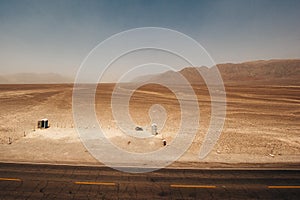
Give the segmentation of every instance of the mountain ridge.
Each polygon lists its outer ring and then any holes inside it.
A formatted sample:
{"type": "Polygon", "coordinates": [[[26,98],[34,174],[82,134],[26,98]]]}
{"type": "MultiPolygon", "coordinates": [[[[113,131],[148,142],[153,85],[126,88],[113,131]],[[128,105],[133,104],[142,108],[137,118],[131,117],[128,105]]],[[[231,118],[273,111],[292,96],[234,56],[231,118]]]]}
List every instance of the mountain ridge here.
{"type": "Polygon", "coordinates": [[[157,82],[162,79],[166,82],[174,82],[176,79],[174,74],[178,73],[182,74],[190,83],[195,84],[205,84],[203,79],[198,72],[199,71],[205,74],[209,77],[213,75],[210,73],[212,68],[217,67],[223,80],[224,84],[236,83],[245,84],[249,83],[274,84],[300,84],[300,59],[275,59],[271,60],[261,60],[251,61],[240,63],[230,63],[218,64],[210,68],[204,66],[198,67],[186,67],[181,70],[177,72],[173,71],[169,71],[159,74],[154,75],[150,77],[148,75],[148,80],[143,79],[147,76],[141,78],[140,81],[137,77],[136,81],[144,82],[142,80],[146,81],[157,82]]]}
{"type": "Polygon", "coordinates": [[[51,83],[73,83],[73,79],[65,76],[63,76],[57,73],[16,73],[12,74],[0,75],[0,84],[44,84],[51,83]]]}

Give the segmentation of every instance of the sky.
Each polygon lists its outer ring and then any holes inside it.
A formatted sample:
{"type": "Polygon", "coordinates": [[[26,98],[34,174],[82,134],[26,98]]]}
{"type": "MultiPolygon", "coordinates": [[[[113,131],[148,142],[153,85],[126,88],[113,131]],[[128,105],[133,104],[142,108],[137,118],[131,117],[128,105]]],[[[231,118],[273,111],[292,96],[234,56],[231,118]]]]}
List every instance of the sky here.
{"type": "Polygon", "coordinates": [[[181,32],[193,38],[203,46],[216,63],[241,62],[253,60],[300,58],[300,0],[210,0],[206,1],[196,0],[181,1],[171,0],[109,0],[105,1],[61,0],[21,0],[0,0],[0,74],[31,72],[42,73],[57,73],[69,76],[74,76],[83,60],[94,47],[109,37],[120,32],[130,29],[142,27],[163,27],[181,32]]]}

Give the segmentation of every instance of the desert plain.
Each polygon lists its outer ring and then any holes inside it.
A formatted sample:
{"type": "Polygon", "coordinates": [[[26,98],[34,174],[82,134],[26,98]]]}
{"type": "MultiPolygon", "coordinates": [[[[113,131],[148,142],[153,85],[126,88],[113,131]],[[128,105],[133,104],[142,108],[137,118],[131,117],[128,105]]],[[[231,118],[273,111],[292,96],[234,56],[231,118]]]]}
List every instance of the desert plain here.
{"type": "MultiPolygon", "coordinates": [[[[210,120],[211,108],[210,98],[207,87],[202,84],[193,84],[193,88],[197,96],[201,116],[195,139],[189,149],[171,166],[194,167],[228,167],[233,166],[237,167],[286,166],[299,166],[300,162],[300,86],[288,84],[271,85],[265,84],[225,84],[226,94],[226,114],[225,123],[220,137],[210,154],[203,160],[199,159],[199,151],[208,128],[210,120]]],[[[0,92],[0,162],[29,162],[67,164],[92,165],[100,164],[88,151],[81,142],[73,119],[72,100],[73,84],[1,84],[0,92]],[[37,121],[43,118],[48,118],[50,126],[48,129],[37,129],[37,121]]],[[[175,95],[166,87],[155,84],[144,85],[134,92],[129,103],[131,117],[136,124],[145,127],[151,123],[148,113],[149,108],[154,104],[159,104],[166,109],[167,117],[165,125],[158,135],[150,139],[138,139],[125,135],[118,129],[111,111],[111,95],[115,84],[98,84],[95,100],[95,106],[96,114],[102,128],[112,143],[127,151],[138,153],[153,151],[160,148],[164,148],[161,141],[165,139],[171,143],[180,124],[180,107],[175,95]]],[[[96,125],[84,127],[91,130],[96,125]]]]}

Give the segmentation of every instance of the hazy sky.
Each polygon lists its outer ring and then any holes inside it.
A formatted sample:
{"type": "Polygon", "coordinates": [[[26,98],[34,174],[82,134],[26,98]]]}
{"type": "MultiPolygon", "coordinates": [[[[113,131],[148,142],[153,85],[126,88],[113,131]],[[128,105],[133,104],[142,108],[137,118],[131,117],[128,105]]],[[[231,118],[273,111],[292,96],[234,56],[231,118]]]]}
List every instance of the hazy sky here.
{"type": "Polygon", "coordinates": [[[0,74],[20,72],[52,72],[56,73],[74,75],[82,61],[92,48],[111,35],[128,29],[147,26],[163,27],[173,29],[185,33],[203,45],[217,63],[236,62],[261,59],[282,58],[300,58],[300,0],[221,0],[197,1],[138,0],[103,1],[51,0],[47,1],[39,0],[0,0],[0,74]]]}

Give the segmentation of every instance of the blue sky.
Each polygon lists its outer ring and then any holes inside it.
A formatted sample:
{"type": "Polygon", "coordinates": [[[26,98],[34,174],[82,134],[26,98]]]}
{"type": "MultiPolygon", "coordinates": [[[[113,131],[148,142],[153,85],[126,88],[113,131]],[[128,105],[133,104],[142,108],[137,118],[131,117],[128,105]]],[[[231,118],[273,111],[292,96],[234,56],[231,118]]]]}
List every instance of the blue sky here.
{"type": "Polygon", "coordinates": [[[262,59],[283,58],[300,58],[300,1],[294,0],[247,0],[175,1],[161,0],[157,1],[137,0],[103,1],[53,0],[49,1],[39,0],[0,0],[0,74],[23,72],[52,72],[74,76],[82,61],[92,48],[113,34],[133,28],[148,26],[163,27],[173,29],[186,34],[198,41],[210,54],[217,63],[232,62],[239,62],[262,59]]]}

